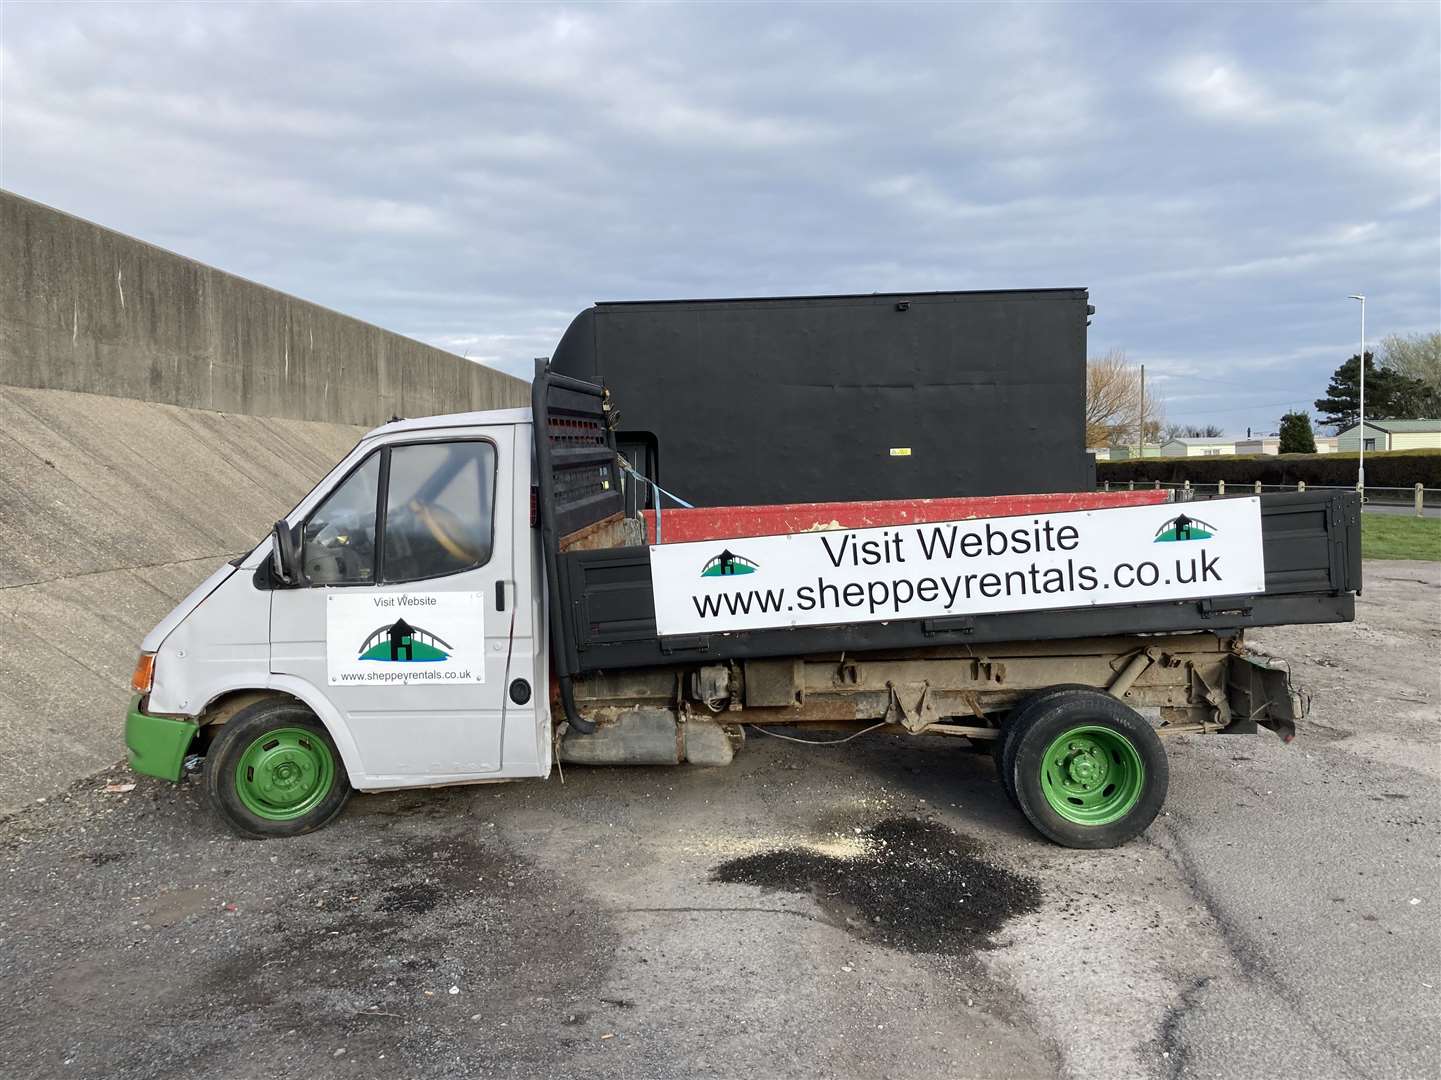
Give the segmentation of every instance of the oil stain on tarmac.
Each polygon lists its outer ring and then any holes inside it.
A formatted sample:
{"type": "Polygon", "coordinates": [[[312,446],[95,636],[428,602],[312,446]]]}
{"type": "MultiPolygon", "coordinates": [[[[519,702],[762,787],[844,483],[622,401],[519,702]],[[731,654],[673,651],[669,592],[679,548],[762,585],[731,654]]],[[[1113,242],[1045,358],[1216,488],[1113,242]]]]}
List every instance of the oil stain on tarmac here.
{"type": "Polygon", "coordinates": [[[712,870],[711,880],[813,896],[827,913],[853,933],[866,940],[908,952],[959,955],[990,946],[990,939],[1010,918],[1037,910],[1042,900],[1038,881],[991,862],[984,844],[933,821],[895,817],[858,832],[853,853],[837,854],[806,847],[772,850],[730,860],[712,870]]]}

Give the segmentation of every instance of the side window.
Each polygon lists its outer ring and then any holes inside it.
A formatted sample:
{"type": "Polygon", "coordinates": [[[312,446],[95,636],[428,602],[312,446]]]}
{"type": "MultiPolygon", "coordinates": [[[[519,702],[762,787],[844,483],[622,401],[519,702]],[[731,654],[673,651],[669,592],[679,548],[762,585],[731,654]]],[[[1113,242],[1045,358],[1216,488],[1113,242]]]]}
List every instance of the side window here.
{"type": "Polygon", "coordinates": [[[312,585],[347,584],[368,584],[374,581],[376,516],[380,458],[379,452],[372,454],[336,488],[310,516],[304,524],[302,558],[304,573],[312,585]]]}
{"type": "Polygon", "coordinates": [[[403,582],[450,574],[484,565],[491,558],[496,457],[493,445],[482,441],[401,445],[391,449],[383,540],[382,579],[387,582],[403,582]]]}

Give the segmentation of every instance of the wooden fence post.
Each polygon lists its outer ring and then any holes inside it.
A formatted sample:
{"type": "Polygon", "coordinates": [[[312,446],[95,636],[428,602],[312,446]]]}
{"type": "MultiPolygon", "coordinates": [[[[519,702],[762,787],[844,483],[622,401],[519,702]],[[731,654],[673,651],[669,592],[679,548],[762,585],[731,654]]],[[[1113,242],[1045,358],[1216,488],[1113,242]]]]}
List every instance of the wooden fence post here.
{"type": "Polygon", "coordinates": [[[1297,485],[1297,489],[1298,493],[1304,493],[1306,489],[1306,484],[1304,480],[1300,480],[1297,485]]]}
{"type": "Polygon", "coordinates": [[[1254,490],[1256,495],[1262,495],[1262,481],[1257,480],[1254,486],[1254,490]]]}
{"type": "Polygon", "coordinates": [[[1225,480],[1218,480],[1218,495],[1225,495],[1225,480]]]}

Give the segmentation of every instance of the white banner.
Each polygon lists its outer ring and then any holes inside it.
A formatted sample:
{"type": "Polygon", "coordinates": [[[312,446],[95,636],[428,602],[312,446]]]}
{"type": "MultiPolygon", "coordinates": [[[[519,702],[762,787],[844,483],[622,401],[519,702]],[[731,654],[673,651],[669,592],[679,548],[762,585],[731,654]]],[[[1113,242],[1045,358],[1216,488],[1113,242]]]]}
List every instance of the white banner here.
{"type": "Polygon", "coordinates": [[[351,684],[390,685],[479,683],[484,681],[484,596],[478,592],[432,593],[335,590],[327,594],[327,668],[329,685],[351,684]]]}
{"type": "Polygon", "coordinates": [[[1058,608],[1070,608],[1265,592],[1259,498],[1183,503],[658,545],[650,546],[657,629],[661,636],[1058,608]]]}

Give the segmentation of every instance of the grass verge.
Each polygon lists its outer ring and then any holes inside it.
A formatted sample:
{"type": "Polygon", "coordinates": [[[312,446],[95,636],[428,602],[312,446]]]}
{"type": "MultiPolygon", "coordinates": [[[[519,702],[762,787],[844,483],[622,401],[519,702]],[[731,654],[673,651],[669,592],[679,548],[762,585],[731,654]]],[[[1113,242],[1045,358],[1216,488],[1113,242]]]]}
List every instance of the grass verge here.
{"type": "Polygon", "coordinates": [[[1379,513],[1362,513],[1362,537],[1363,557],[1369,559],[1384,559],[1441,560],[1441,518],[1421,518],[1379,513]]]}

